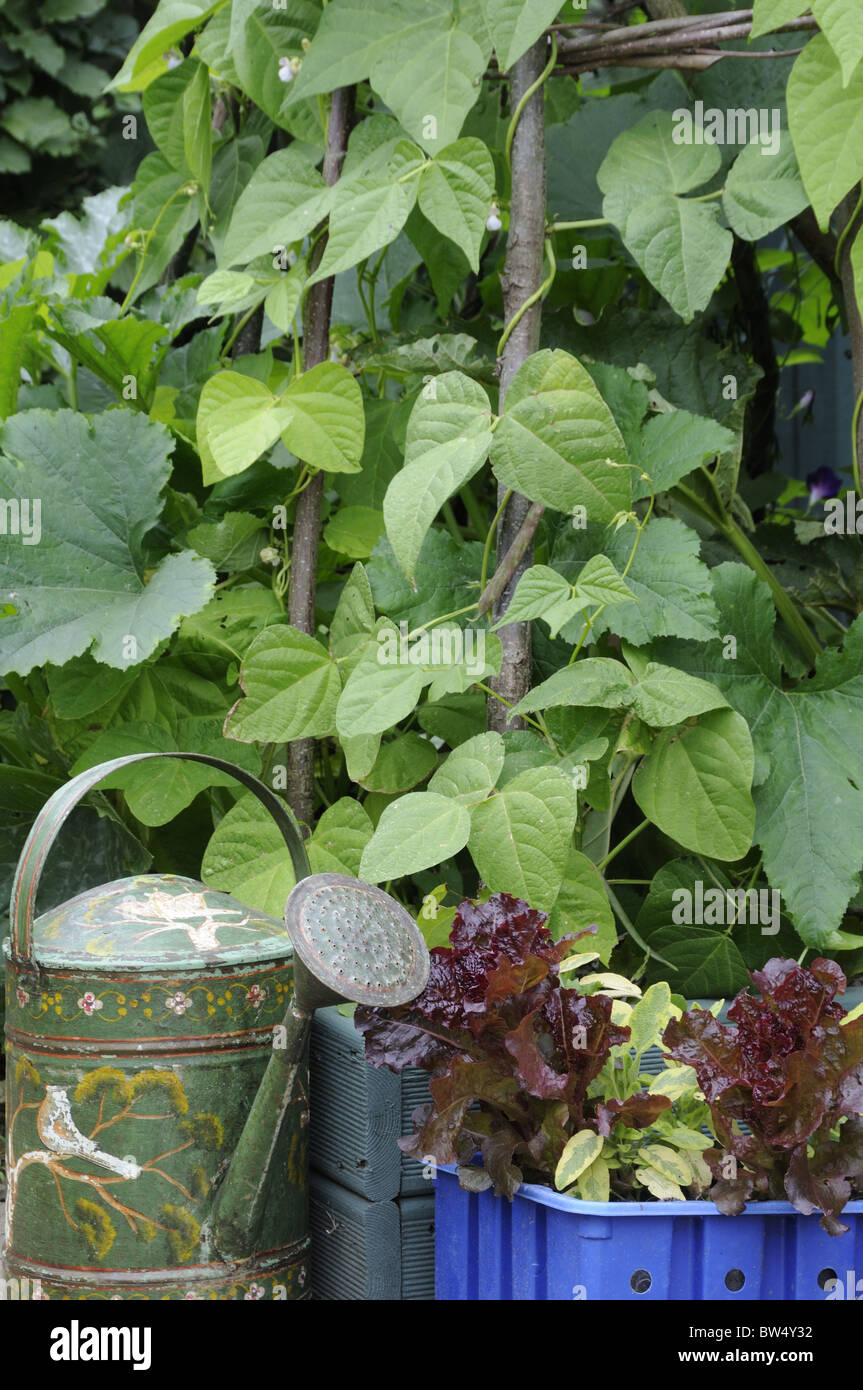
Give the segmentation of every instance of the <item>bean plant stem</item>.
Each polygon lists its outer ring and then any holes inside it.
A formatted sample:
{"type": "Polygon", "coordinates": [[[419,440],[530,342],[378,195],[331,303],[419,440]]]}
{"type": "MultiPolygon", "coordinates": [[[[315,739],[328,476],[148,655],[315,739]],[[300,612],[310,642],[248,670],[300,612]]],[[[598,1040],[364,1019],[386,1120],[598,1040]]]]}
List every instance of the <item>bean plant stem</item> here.
{"type": "Polygon", "coordinates": [[[489,527],[485,543],[481,569],[480,584],[480,592],[485,592],[491,550],[495,533],[501,517],[512,496],[512,489],[506,490],[489,527]]]}
{"type": "Polygon", "coordinates": [[[557,59],[558,47],[557,35],[552,31],[549,58],[545,67],[536,79],[523,93],[517,103],[509,124],[505,141],[505,160],[508,168],[512,168],[512,148],[517,127],[527,103],[540,89],[553,70],[557,59]]]}
{"type": "Polygon", "coordinates": [[[625,836],[599,863],[597,866],[601,871],[608,864],[630,843],[650,824],[649,819],[645,819],[625,836]]]}
{"type": "MultiPolygon", "coordinates": [[[[510,145],[511,190],[509,227],[504,267],[501,276],[505,325],[499,360],[501,412],[513,377],[528,357],[539,348],[541,311],[540,306],[543,264],[545,251],[546,169],[545,120],[542,84],[550,73],[545,40],[543,36],[513,65],[509,77],[513,117],[510,145]]],[[[500,673],[491,681],[495,697],[487,705],[488,728],[497,731],[521,727],[521,720],[508,718],[508,709],[519,703],[531,685],[531,629],[527,622],[504,625],[499,632],[502,648],[500,673]]],[[[514,491],[507,501],[505,485],[499,483],[498,504],[504,503],[496,537],[498,559],[507,555],[531,507],[527,499],[514,491]]],[[[528,545],[492,611],[495,621],[505,612],[520,577],[532,562],[532,545],[528,545]]]]}
{"type": "MultiPolygon", "coordinates": [[[[291,558],[288,615],[293,626],[310,635],[314,633],[318,549],[320,532],[324,474],[319,471],[300,494],[297,503],[291,558]]],[[[334,281],[331,276],[315,283],[308,292],[304,309],[303,364],[307,370],[328,360],[330,320],[334,281]]],[[[315,740],[308,738],[293,741],[288,748],[288,801],[300,823],[311,824],[315,803],[315,740]]],[[[344,159],[353,110],[354,88],[342,87],[333,92],[329,110],[323,170],[324,181],[331,187],[337,182],[344,159]]],[[[317,239],[310,269],[319,264],[326,244],[326,233],[317,239]]]]}

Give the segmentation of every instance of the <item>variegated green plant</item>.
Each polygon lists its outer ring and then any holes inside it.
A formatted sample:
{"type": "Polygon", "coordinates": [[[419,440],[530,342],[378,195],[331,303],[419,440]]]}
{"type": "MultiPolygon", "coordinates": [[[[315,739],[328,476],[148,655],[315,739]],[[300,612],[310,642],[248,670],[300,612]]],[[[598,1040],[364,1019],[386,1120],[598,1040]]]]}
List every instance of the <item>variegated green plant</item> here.
{"type": "MultiPolygon", "coordinates": [[[[584,1128],[568,1141],[555,1172],[556,1188],[582,1200],[604,1202],[611,1198],[641,1200],[648,1196],[661,1200],[680,1200],[701,1195],[711,1183],[711,1174],[701,1154],[713,1144],[709,1113],[692,1068],[666,1059],[664,1069],[654,1076],[643,1069],[647,1050],[658,1046],[668,1020],[683,1013],[665,982],[655,983],[642,994],[638,986],[617,976],[599,975],[583,977],[576,984],[580,990],[612,994],[614,1022],[630,1027],[629,1040],[612,1048],[606,1063],[589,1088],[589,1096],[597,1101],[598,1130],[584,1128]],[[649,1097],[666,1096],[672,1105],[654,1116],[649,1097]],[[622,996],[636,997],[631,1005],[622,996]]],[[[587,959],[583,956],[566,962],[572,967],[587,959]]]]}

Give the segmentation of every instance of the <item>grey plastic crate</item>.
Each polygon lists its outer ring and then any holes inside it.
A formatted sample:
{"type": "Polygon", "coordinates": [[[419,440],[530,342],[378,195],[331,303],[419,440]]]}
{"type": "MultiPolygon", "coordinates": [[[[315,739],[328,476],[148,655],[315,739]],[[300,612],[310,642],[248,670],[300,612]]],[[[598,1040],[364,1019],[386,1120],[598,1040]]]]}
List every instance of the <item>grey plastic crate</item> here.
{"type": "Polygon", "coordinates": [[[312,1287],[314,1298],[327,1301],[378,1301],[433,1300],[434,1294],[434,1199],[433,1195],[372,1202],[313,1172],[310,1181],[310,1225],[312,1240],[312,1287]]]}
{"type": "Polygon", "coordinates": [[[363,1041],[351,1018],[341,1015],[335,1007],[316,1012],[310,1047],[310,1159],[313,1169],[373,1203],[406,1195],[426,1195],[429,1189],[421,1165],[402,1156],[396,1140],[412,1131],[411,1112],[429,1098],[427,1074],[412,1068],[398,1076],[384,1068],[374,1068],[365,1062],[363,1041]]]}
{"type": "Polygon", "coordinates": [[[434,1300],[435,1272],[434,1228],[435,1201],[431,1183],[426,1183],[428,1195],[403,1197],[397,1200],[400,1215],[402,1300],[434,1300]]]}

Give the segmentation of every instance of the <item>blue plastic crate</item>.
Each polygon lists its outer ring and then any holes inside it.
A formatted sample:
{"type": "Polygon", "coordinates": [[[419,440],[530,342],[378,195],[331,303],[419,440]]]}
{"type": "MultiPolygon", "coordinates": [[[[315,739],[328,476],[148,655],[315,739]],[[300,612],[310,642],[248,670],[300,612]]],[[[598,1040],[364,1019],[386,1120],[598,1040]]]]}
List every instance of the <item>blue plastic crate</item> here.
{"type": "Polygon", "coordinates": [[[587,1203],[537,1185],[523,1184],[512,1203],[489,1192],[474,1194],[460,1188],[453,1168],[440,1168],[435,1185],[436,1300],[650,1300],[797,1301],[826,1299],[825,1283],[836,1276],[845,1284],[848,1271],[863,1271],[863,1199],[848,1203],[843,1214],[849,1233],[833,1238],[821,1228],[817,1216],[803,1217],[785,1202],[752,1202],[740,1217],[723,1216],[710,1201],[587,1203]]]}

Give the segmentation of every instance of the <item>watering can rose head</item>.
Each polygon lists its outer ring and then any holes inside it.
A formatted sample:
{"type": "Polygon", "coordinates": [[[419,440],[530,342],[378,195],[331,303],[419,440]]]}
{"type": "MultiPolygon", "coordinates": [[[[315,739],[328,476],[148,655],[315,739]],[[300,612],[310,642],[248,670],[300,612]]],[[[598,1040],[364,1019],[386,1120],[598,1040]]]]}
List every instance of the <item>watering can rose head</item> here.
{"type": "Polygon", "coordinates": [[[720,1145],[703,1155],[715,1178],[710,1194],[723,1212],[739,1214],[752,1194],[789,1200],[803,1213],[822,1212],[821,1225],[833,1235],[848,1230],[837,1218],[853,1192],[863,1192],[863,1017],[848,1014],[834,998],[845,991],[846,979],[836,962],[816,958],[808,969],[789,959],[774,958],[750,975],[761,997],[741,991],[727,1013],[732,1026],[719,1023],[711,1013],[694,1009],[669,1022],[662,1040],[674,1059],[693,1067],[711,1110],[713,1127],[720,1145]],[[750,1133],[739,1132],[743,1123],[750,1133]]]}
{"type": "MultiPolygon", "coordinates": [[[[393,1009],[358,1008],[354,1021],[365,1038],[367,1061],[399,1071],[410,1065],[430,1071],[432,1104],[415,1114],[416,1134],[399,1142],[406,1153],[424,1161],[468,1163],[479,1151],[484,1170],[465,1171],[464,1182],[481,1183],[511,1197],[522,1181],[524,1169],[551,1176],[570,1137],[597,1119],[589,1088],[607,1061],[611,1048],[626,1042],[630,1031],[612,1021],[613,1000],[604,994],[583,994],[562,984],[559,967],[577,938],[595,933],[595,927],[555,942],[547,927],[545,914],[506,894],[496,894],[486,902],[464,901],[456,912],[448,946],[433,948],[428,983],[423,993],[406,1006],[393,1009]]],[[[654,1115],[671,1104],[662,1095],[645,1100],[645,1112],[654,1115]]],[[[625,1123],[639,1124],[637,1103],[625,1123]]]]}

